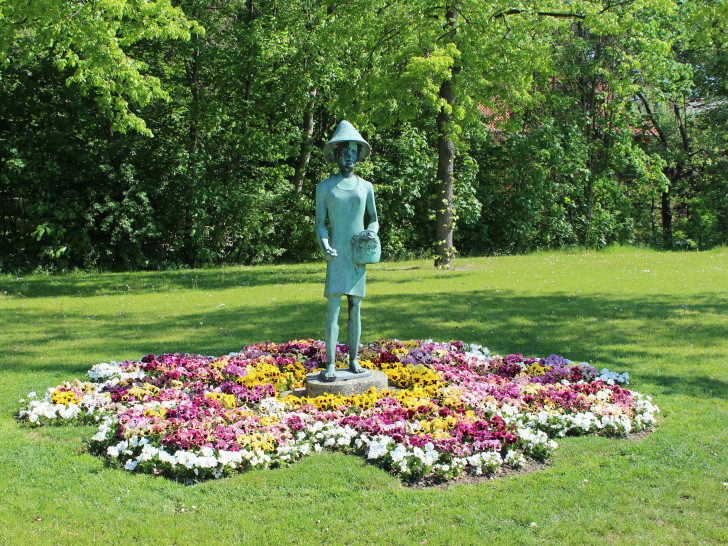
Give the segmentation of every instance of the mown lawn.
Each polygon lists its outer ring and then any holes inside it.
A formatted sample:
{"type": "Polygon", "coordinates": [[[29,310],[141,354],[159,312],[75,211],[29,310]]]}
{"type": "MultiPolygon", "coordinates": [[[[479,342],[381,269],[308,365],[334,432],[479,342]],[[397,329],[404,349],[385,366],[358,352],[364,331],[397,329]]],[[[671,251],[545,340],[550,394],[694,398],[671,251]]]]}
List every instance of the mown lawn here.
{"type": "Polygon", "coordinates": [[[443,488],[413,489],[357,457],[328,453],[311,456],[286,469],[259,471],[191,486],[108,468],[102,459],[85,453],[83,444],[94,432],[93,427],[24,428],[14,419],[20,397],[84,374],[92,364],[170,351],[223,355],[256,341],[322,337],[326,308],[323,293],[324,264],[227,268],[159,273],[0,277],[0,543],[166,543],[227,542],[313,544],[386,544],[577,543],[728,543],[728,324],[728,249],[699,253],[662,253],[624,249],[603,253],[542,253],[526,256],[458,260],[456,272],[439,272],[426,262],[384,263],[370,268],[363,310],[363,342],[384,337],[476,341],[496,352],[546,356],[553,353],[631,375],[630,388],[650,394],[663,411],[657,431],[640,440],[587,437],[562,439],[552,463],[541,472],[443,488]]]}

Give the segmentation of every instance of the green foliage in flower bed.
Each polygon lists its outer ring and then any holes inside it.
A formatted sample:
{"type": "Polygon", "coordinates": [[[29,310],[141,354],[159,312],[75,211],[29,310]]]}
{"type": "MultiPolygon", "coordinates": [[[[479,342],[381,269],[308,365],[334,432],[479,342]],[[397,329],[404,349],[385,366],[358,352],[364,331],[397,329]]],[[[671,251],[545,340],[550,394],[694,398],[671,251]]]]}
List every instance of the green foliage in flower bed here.
{"type": "Polygon", "coordinates": [[[728,250],[691,254],[621,251],[591,254],[541,254],[519,257],[460,260],[458,272],[437,272],[424,262],[385,264],[370,269],[371,291],[364,303],[362,339],[395,338],[460,339],[485,345],[496,354],[557,355],[630,374],[630,388],[653,396],[663,412],[657,432],[641,439],[614,439],[588,436],[562,439],[550,465],[534,473],[445,488],[409,489],[397,478],[357,457],[323,452],[276,471],[257,470],[192,486],[114,469],[80,447],[96,432],[96,426],[27,428],[14,420],[20,397],[79,376],[96,363],[175,351],[221,355],[266,338],[279,342],[303,337],[320,338],[325,315],[322,285],[324,270],[320,264],[113,275],[0,278],[0,471],[4,494],[0,509],[0,543],[141,542],[189,543],[203,540],[306,543],[481,543],[485,541],[538,542],[725,542],[728,417],[728,250]]]}

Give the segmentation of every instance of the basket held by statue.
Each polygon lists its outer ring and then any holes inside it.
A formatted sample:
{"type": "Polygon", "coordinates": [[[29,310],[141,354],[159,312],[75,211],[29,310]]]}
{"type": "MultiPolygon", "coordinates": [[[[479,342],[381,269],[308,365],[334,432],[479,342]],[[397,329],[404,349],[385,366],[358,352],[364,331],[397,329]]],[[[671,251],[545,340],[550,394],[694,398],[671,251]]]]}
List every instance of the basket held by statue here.
{"type": "Polygon", "coordinates": [[[377,233],[371,230],[364,230],[353,236],[352,241],[354,251],[353,254],[354,261],[359,264],[370,264],[379,263],[381,256],[381,244],[377,233]]]}

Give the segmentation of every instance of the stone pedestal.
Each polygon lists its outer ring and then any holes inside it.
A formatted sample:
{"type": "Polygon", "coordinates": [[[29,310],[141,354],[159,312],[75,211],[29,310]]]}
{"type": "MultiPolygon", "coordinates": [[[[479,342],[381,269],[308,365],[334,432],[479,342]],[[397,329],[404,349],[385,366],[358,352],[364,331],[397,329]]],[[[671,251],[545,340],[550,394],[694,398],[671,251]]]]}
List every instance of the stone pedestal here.
{"type": "Polygon", "coordinates": [[[347,369],[336,369],[337,378],[334,381],[328,382],[321,379],[320,373],[314,373],[306,375],[306,397],[315,397],[330,394],[335,394],[343,396],[350,396],[354,394],[362,394],[372,387],[382,390],[388,388],[388,379],[386,373],[379,371],[368,370],[364,373],[358,374],[352,372],[347,369]]]}

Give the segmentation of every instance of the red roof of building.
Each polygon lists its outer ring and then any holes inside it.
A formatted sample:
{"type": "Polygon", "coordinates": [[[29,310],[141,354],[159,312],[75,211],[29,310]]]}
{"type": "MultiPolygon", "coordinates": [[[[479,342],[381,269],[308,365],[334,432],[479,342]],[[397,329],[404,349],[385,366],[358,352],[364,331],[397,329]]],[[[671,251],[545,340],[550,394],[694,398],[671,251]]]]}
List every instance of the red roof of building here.
{"type": "Polygon", "coordinates": [[[511,118],[510,110],[506,105],[505,112],[498,110],[494,110],[488,107],[479,104],[478,109],[486,118],[486,126],[493,131],[501,131],[507,120],[511,118]]]}

